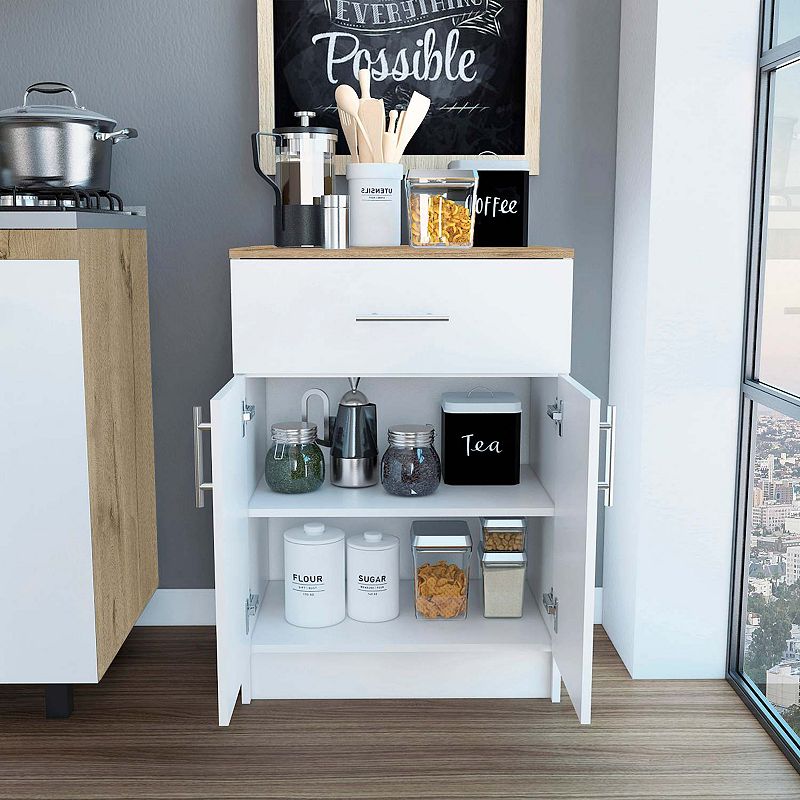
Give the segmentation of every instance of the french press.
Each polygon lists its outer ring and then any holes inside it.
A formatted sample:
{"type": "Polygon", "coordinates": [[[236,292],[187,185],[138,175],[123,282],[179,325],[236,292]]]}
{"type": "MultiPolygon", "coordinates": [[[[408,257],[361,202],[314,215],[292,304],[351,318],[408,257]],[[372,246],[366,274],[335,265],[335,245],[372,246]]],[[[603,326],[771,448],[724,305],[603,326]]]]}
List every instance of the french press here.
{"type": "Polygon", "coordinates": [[[258,131],[251,136],[254,164],[257,173],[268,183],[275,193],[275,244],[280,247],[323,246],[322,216],[320,206],[314,204],[317,199],[334,193],[336,130],[332,128],[311,126],[310,121],[316,114],[312,111],[298,111],[293,115],[299,119],[299,125],[277,128],[272,132],[258,131]],[[260,137],[268,137],[275,140],[276,177],[275,181],[261,170],[260,137]]]}

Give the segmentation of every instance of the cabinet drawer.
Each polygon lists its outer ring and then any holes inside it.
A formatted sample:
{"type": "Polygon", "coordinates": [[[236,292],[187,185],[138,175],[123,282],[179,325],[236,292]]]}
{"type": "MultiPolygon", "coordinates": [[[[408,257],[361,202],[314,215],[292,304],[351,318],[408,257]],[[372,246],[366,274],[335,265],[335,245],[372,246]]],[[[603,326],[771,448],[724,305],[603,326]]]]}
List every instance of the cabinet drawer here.
{"type": "Polygon", "coordinates": [[[570,372],[572,293],[572,259],[411,260],[323,259],[238,259],[231,262],[233,369],[235,374],[268,375],[397,375],[500,374],[551,375],[570,372]]]}

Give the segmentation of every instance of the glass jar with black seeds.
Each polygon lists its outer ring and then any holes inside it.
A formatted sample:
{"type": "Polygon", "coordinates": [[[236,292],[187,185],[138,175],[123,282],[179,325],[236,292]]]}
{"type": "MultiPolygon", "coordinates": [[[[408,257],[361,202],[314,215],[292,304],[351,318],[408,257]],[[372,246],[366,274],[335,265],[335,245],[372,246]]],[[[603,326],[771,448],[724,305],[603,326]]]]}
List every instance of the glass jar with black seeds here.
{"type": "Polygon", "coordinates": [[[441,462],[433,444],[435,431],[432,425],[399,425],[388,428],[389,446],[382,458],[381,477],[383,488],[390,494],[398,496],[424,496],[432,494],[438,487],[441,480],[441,462]]]}
{"type": "Polygon", "coordinates": [[[317,443],[317,426],[306,422],[283,422],[271,426],[271,433],[273,443],[265,458],[265,479],[268,486],[275,492],[287,494],[297,494],[315,491],[323,484],[325,475],[325,465],[323,453],[317,443]]]}

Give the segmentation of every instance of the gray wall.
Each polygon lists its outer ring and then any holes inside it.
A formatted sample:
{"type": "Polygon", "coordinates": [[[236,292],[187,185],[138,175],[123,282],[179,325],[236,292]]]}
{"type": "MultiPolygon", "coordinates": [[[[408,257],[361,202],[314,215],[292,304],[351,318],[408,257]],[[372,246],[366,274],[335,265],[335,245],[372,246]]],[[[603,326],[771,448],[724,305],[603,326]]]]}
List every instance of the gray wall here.
{"type": "MultiPolygon", "coordinates": [[[[25,86],[37,80],[61,80],[74,85],[81,103],[139,129],[140,139],[120,144],[115,153],[114,187],[130,205],[147,204],[148,221],[160,569],[162,588],[208,587],[213,585],[211,513],[193,509],[190,406],[206,402],[231,375],[228,247],[271,241],[264,206],[271,201],[250,165],[248,134],[257,128],[255,0],[73,0],[0,0],[0,109],[19,104],[25,86]]],[[[607,389],[620,0],[545,0],[544,24],[541,174],[532,181],[533,242],[572,245],[576,248],[574,376],[605,399],[607,389]]]]}

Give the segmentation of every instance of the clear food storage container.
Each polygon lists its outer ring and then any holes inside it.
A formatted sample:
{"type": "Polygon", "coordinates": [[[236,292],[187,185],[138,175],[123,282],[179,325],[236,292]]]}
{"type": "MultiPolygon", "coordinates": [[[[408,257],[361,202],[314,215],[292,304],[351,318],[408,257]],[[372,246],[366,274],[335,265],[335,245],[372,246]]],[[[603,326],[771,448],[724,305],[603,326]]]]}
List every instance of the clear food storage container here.
{"type": "Polygon", "coordinates": [[[462,619],[466,617],[468,605],[470,559],[472,550],[472,539],[466,522],[455,520],[432,520],[428,521],[415,521],[412,525],[412,545],[415,575],[415,611],[417,619],[462,619]]]}
{"type": "Polygon", "coordinates": [[[477,172],[473,170],[410,170],[405,180],[408,209],[410,245],[414,247],[472,247],[474,234],[474,212],[478,180],[477,172]]]}
{"type": "Polygon", "coordinates": [[[480,518],[482,547],[485,552],[524,552],[526,543],[527,521],[524,517],[486,518],[480,518]]]}
{"type": "Polygon", "coordinates": [[[484,618],[520,618],[523,614],[527,558],[525,552],[486,552],[483,547],[479,548],[481,568],[484,618]]]}

